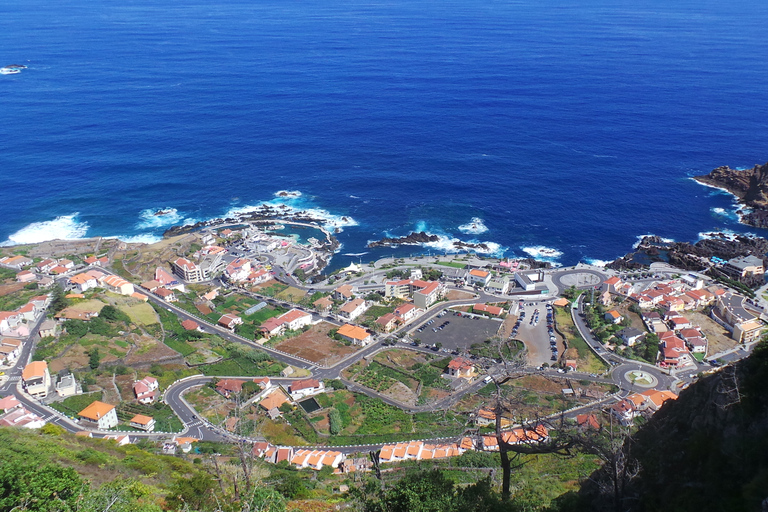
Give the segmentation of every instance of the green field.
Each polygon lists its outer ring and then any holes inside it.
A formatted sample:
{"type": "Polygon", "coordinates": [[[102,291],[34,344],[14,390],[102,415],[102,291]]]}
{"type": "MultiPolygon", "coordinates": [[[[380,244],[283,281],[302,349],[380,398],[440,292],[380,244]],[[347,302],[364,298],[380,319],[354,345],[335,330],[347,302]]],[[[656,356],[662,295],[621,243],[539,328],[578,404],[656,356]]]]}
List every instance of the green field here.
{"type": "Polygon", "coordinates": [[[462,263],[454,262],[442,261],[438,261],[434,264],[450,267],[462,269],[466,268],[466,264],[462,263]]]}
{"type": "Polygon", "coordinates": [[[135,304],[133,305],[122,305],[117,308],[126,313],[134,324],[141,325],[148,325],[158,323],[158,317],[151,305],[147,303],[141,303],[135,304]]]}

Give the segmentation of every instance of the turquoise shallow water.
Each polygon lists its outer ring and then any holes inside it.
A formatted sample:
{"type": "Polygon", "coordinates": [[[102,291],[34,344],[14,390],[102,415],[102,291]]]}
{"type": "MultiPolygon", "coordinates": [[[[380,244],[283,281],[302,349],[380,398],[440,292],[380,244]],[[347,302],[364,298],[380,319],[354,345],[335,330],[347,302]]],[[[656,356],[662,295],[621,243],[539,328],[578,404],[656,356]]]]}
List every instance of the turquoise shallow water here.
{"type": "Polygon", "coordinates": [[[266,201],[322,210],[330,225],[340,225],[343,250],[333,263],[422,249],[378,250],[364,256],[366,241],[422,229],[444,236],[443,242],[423,250],[440,251],[454,239],[489,242],[494,253],[512,256],[545,255],[561,263],[611,259],[626,252],[641,234],[653,233],[679,240],[692,240],[713,229],[757,232],[736,223],[731,196],[695,184],[688,178],[722,164],[745,167],[766,161],[768,45],[762,31],[768,20],[768,7],[762,2],[644,2],[590,0],[577,7],[570,2],[306,2],[299,4],[242,1],[169,3],[146,0],[1,3],[0,64],[28,64],[22,74],[0,76],[0,102],[5,120],[0,125],[0,241],[22,242],[54,237],[113,235],[133,240],[154,240],[171,224],[205,219],[266,201]],[[301,191],[299,198],[275,199],[279,190],[301,191]],[[174,209],[170,216],[151,215],[159,208],[174,209]]]}

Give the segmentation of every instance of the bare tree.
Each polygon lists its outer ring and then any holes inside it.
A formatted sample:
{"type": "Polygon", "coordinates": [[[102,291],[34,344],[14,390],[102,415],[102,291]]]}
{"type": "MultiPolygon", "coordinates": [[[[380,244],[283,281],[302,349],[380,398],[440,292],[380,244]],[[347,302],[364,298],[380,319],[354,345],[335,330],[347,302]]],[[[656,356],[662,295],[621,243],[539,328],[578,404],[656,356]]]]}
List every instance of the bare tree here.
{"type": "Polygon", "coordinates": [[[597,473],[598,478],[591,481],[596,484],[599,494],[611,498],[613,511],[620,512],[628,507],[626,503],[631,498],[628,491],[631,483],[639,474],[641,467],[639,461],[631,456],[631,445],[632,439],[629,428],[616,423],[612,415],[609,424],[596,431],[585,430],[578,438],[578,444],[581,450],[599,457],[604,463],[602,469],[597,473]],[[608,478],[599,478],[602,474],[608,478]]]}
{"type": "Polygon", "coordinates": [[[510,486],[512,472],[526,463],[522,455],[537,454],[557,454],[563,456],[572,456],[572,448],[576,445],[575,437],[568,435],[563,415],[555,421],[538,417],[532,420],[518,417],[517,411],[521,410],[523,402],[519,397],[513,395],[507,396],[502,391],[502,384],[513,378],[521,376],[525,367],[526,350],[522,350],[515,352],[509,341],[502,341],[496,346],[503,366],[503,373],[492,377],[496,388],[494,395],[495,437],[499,448],[502,470],[502,499],[507,502],[511,496],[510,486]],[[522,426],[514,431],[505,431],[503,427],[504,419],[522,426]],[[552,434],[556,431],[557,435],[552,434]]]}

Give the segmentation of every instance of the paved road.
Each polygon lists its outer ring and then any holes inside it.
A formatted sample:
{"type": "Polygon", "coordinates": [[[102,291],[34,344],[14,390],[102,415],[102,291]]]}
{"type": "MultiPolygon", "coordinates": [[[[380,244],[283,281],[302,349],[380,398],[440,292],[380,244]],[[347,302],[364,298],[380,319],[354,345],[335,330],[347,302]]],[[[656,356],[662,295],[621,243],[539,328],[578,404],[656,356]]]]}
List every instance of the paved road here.
{"type": "MultiPolygon", "coordinates": [[[[330,367],[324,367],[260,345],[213,324],[174,305],[167,303],[152,293],[144,292],[153,303],[172,311],[182,320],[191,319],[199,323],[205,332],[214,333],[229,341],[244,344],[269,353],[274,359],[283,363],[311,370],[314,378],[323,379],[339,379],[343,369],[366,357],[386,348],[385,340],[394,340],[397,334],[409,334],[420,325],[435,317],[443,310],[455,305],[470,302],[490,302],[501,298],[480,291],[474,299],[442,302],[410,325],[402,327],[390,335],[379,336],[375,342],[349,356],[330,367]]],[[[682,382],[673,375],[669,375],[653,365],[623,359],[605,350],[600,342],[593,337],[583,319],[574,311],[574,322],[584,338],[597,355],[613,366],[612,372],[607,377],[574,372],[564,375],[555,370],[537,370],[531,367],[521,368],[518,373],[526,374],[535,373],[553,377],[562,377],[617,385],[622,390],[620,396],[644,389],[637,386],[626,378],[626,373],[632,370],[642,369],[655,377],[659,381],[658,388],[670,388],[682,382]]],[[[242,439],[211,424],[200,418],[197,412],[183,398],[184,393],[190,389],[210,382],[213,377],[205,376],[194,376],[175,383],[166,390],[164,400],[179,417],[184,425],[184,434],[210,441],[221,441],[242,439]]],[[[78,424],[27,396],[21,389],[20,382],[21,370],[31,357],[43,316],[36,323],[15,367],[8,370],[7,380],[0,388],[0,392],[13,394],[29,409],[49,421],[60,425],[72,433],[83,429],[78,424]]],[[[487,384],[482,378],[454,392],[438,402],[422,406],[411,406],[403,404],[349,381],[342,379],[350,390],[378,398],[391,405],[413,412],[441,410],[452,406],[468,394],[475,393],[487,384]]],[[[556,287],[561,290],[569,287],[561,280],[567,276],[577,274],[589,274],[601,282],[607,277],[601,272],[591,269],[577,268],[551,271],[551,278],[556,287]]],[[[502,366],[491,360],[480,360],[479,364],[486,367],[489,374],[507,377],[502,366]]],[[[372,444],[341,448],[345,453],[370,449],[372,444]]],[[[133,437],[164,437],[168,434],[132,432],[133,437]]],[[[277,275],[294,286],[302,287],[279,268],[277,275]]],[[[432,354],[436,353],[424,347],[408,347],[413,350],[432,354]]],[[[288,383],[291,379],[272,378],[277,382],[288,383]]],[[[542,321],[546,321],[546,310],[541,308],[542,321]]],[[[97,432],[96,437],[110,434],[103,432],[97,432]]],[[[387,271],[376,271],[381,276],[387,271]]],[[[743,354],[737,353],[732,356],[737,358],[743,354]]],[[[569,414],[580,413],[581,408],[569,414]]],[[[515,300],[506,295],[505,300],[515,300]]]]}

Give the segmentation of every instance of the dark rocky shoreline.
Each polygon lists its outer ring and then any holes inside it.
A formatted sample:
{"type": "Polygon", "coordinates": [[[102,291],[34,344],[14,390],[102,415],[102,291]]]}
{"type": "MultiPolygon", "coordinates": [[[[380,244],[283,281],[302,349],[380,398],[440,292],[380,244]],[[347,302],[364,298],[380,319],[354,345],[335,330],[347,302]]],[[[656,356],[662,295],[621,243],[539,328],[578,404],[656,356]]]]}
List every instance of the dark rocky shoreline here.
{"type": "Polygon", "coordinates": [[[765,260],[768,252],[768,242],[765,238],[742,235],[730,235],[722,233],[711,233],[711,238],[703,239],[693,244],[686,242],[667,242],[656,236],[647,236],[642,239],[634,251],[608,264],[607,267],[618,270],[639,269],[645,267],[648,262],[665,262],[685,270],[700,271],[709,268],[709,262],[712,257],[728,260],[740,256],[751,254],[765,260]]]}
{"type": "Polygon", "coordinates": [[[768,163],[763,165],[755,165],[752,169],[742,170],[736,170],[726,166],[718,167],[706,175],[693,177],[695,180],[703,184],[723,189],[737,197],[740,204],[747,209],[739,212],[741,222],[748,225],[761,228],[768,228],[768,163]]]}
{"type": "MultiPolygon", "coordinates": [[[[412,232],[406,236],[395,238],[384,237],[380,240],[368,243],[366,248],[391,247],[405,245],[422,245],[428,243],[438,242],[441,238],[436,235],[431,235],[423,232],[412,232]]],[[[455,240],[452,243],[454,249],[461,250],[475,250],[488,251],[489,247],[484,243],[472,243],[455,240]]]]}

